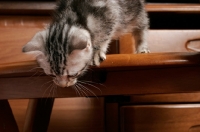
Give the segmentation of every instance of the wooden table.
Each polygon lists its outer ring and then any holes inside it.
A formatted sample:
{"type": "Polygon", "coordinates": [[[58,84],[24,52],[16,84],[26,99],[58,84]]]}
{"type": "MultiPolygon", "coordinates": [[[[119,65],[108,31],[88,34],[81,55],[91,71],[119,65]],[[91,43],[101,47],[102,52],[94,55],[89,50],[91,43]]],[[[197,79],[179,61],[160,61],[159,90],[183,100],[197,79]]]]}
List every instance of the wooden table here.
{"type": "MultiPolygon", "coordinates": [[[[92,71],[89,70],[88,74],[80,80],[90,79],[87,81],[97,81],[97,83],[101,83],[102,85],[97,84],[101,91],[89,85],[86,86],[94,91],[97,96],[121,95],[144,94],[153,94],[185,92],[199,92],[200,65],[200,53],[188,53],[165,53],[135,54],[122,54],[108,55],[106,61],[102,63],[99,68],[91,67],[92,71]]],[[[51,81],[51,77],[42,74],[42,70],[34,67],[38,67],[37,63],[33,60],[34,61],[16,62],[18,63],[0,64],[0,88],[1,94],[0,99],[9,99],[32,98],[45,98],[50,96],[53,97],[77,97],[76,92],[71,88],[57,88],[58,92],[55,94],[49,95],[50,89],[46,89],[45,83],[51,81]]],[[[94,96],[90,91],[87,96],[94,96]]]]}
{"type": "MultiPolygon", "coordinates": [[[[96,82],[101,84],[96,84],[94,85],[100,89],[97,89],[89,84],[90,85],[85,85],[95,93],[89,92],[88,91],[87,96],[101,96],[105,97],[114,96],[142,95],[155,94],[188,93],[200,92],[200,73],[200,65],[200,53],[184,53],[166,53],[134,54],[122,54],[108,55],[106,60],[99,68],[91,67],[92,71],[89,70],[88,74],[81,80],[90,79],[88,80],[96,82]]],[[[33,61],[27,61],[14,63],[0,64],[0,100],[13,99],[35,99],[30,106],[29,109],[36,109],[39,105],[41,108],[41,104],[37,102],[39,98],[55,98],[59,97],[63,98],[72,97],[77,97],[77,93],[75,92],[73,88],[57,88],[56,91],[58,92],[51,92],[52,89],[48,89],[46,83],[47,82],[52,81],[50,77],[43,74],[41,76],[42,69],[36,69],[37,65],[36,61],[32,60],[33,61]]],[[[34,122],[30,121],[33,117],[31,119],[31,113],[35,113],[30,110],[27,126],[29,130],[34,122]]],[[[53,103],[50,103],[49,109],[45,108],[44,114],[50,115],[53,103]]],[[[48,123],[48,117],[46,120],[46,126],[43,130],[47,129],[48,123]]],[[[79,96],[85,96],[83,94],[79,96]]]]}

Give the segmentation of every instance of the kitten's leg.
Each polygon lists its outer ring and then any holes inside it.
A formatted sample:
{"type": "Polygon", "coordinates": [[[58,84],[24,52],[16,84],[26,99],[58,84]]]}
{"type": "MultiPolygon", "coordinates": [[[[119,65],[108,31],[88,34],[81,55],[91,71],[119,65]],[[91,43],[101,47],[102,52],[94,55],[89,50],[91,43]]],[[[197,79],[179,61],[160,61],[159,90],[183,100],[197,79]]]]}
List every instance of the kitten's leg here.
{"type": "Polygon", "coordinates": [[[150,52],[148,48],[147,37],[147,28],[142,28],[144,29],[135,29],[133,33],[133,35],[135,39],[136,53],[149,53],[150,52]]]}
{"type": "Polygon", "coordinates": [[[104,43],[100,43],[102,44],[97,48],[93,49],[96,50],[94,52],[94,56],[93,65],[99,66],[101,62],[105,60],[106,58],[106,54],[108,46],[110,41],[105,41],[104,43]]]}

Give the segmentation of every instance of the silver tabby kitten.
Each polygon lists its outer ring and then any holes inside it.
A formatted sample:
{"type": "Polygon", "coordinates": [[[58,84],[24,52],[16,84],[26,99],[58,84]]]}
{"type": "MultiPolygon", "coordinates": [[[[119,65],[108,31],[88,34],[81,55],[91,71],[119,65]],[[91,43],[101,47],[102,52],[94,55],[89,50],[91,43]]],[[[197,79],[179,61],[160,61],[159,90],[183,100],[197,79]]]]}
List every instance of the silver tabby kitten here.
{"type": "Polygon", "coordinates": [[[61,87],[66,87],[74,85],[77,81],[77,78],[82,75],[89,65],[100,65],[100,62],[106,59],[106,54],[109,42],[114,38],[117,38],[121,35],[128,32],[132,32],[135,37],[136,41],[136,47],[137,53],[147,53],[148,49],[146,39],[146,34],[148,27],[148,20],[147,15],[144,9],[144,0],[60,0],[55,11],[52,23],[50,25],[47,29],[39,32],[33,37],[31,41],[26,44],[23,48],[23,52],[37,53],[37,60],[41,68],[43,68],[45,73],[51,75],[55,76],[54,82],[61,87]]]}

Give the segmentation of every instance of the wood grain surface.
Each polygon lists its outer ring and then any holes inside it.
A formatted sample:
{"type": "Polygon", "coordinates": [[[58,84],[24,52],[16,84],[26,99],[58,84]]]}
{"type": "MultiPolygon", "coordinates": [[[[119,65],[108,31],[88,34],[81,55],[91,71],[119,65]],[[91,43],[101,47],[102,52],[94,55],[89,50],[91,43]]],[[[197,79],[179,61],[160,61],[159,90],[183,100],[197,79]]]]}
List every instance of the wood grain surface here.
{"type": "MultiPolygon", "coordinates": [[[[43,1],[4,1],[0,1],[0,14],[17,14],[36,15],[48,15],[52,14],[54,7],[55,9],[56,2],[54,1],[47,1],[49,2],[43,1]]],[[[145,7],[148,13],[149,12],[169,12],[194,13],[199,13],[200,11],[200,5],[198,4],[174,4],[170,3],[166,4],[160,3],[147,3],[145,7]]]]}
{"type": "Polygon", "coordinates": [[[125,106],[121,107],[121,132],[147,132],[145,131],[152,132],[185,132],[192,131],[191,127],[195,127],[192,129],[194,130],[196,126],[196,130],[199,130],[200,121],[200,105],[198,104],[171,104],[167,105],[145,105],[125,106]]]}
{"type": "Polygon", "coordinates": [[[181,13],[179,12],[184,13],[199,13],[200,11],[200,4],[182,4],[184,3],[180,4],[176,3],[175,4],[169,3],[163,3],[165,4],[159,3],[148,3],[150,4],[146,4],[146,10],[149,12],[177,12],[181,13]]]}

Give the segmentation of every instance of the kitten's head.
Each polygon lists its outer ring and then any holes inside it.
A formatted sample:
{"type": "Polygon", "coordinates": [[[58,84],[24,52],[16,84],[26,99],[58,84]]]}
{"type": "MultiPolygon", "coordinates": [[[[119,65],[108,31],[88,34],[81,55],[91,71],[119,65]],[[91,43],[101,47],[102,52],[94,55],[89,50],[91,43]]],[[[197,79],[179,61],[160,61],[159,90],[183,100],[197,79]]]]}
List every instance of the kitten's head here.
{"type": "Polygon", "coordinates": [[[91,61],[93,54],[93,49],[92,47],[90,35],[88,31],[84,29],[77,26],[70,26],[65,24],[61,25],[63,24],[54,23],[47,29],[43,31],[41,31],[35,34],[35,35],[30,42],[29,42],[24,46],[22,51],[37,54],[37,61],[46,74],[54,76],[54,80],[53,80],[58,86],[62,87],[66,87],[74,85],[77,81],[77,78],[83,74],[83,73],[87,68],[91,62],[91,61]]]}

